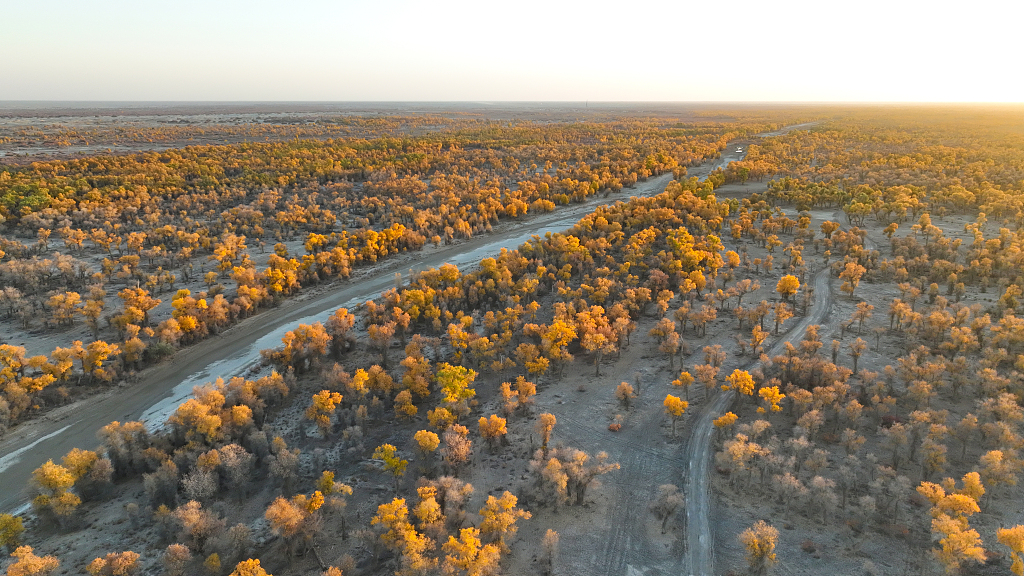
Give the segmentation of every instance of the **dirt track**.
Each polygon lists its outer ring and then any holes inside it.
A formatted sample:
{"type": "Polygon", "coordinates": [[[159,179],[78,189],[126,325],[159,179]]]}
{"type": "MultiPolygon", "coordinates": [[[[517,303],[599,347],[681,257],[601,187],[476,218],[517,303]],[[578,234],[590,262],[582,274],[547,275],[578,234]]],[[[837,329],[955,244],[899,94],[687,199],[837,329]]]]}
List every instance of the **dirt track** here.
{"type": "MultiPolygon", "coordinates": [[[[690,465],[686,487],[686,535],[687,549],[685,574],[692,576],[710,576],[714,573],[714,541],[709,520],[711,503],[709,472],[711,457],[712,436],[714,432],[713,420],[725,413],[735,399],[735,392],[718,394],[702,411],[694,423],[687,447],[686,459],[690,465]]],[[[767,352],[769,357],[782,354],[786,342],[793,342],[802,338],[808,326],[821,323],[826,317],[833,303],[829,280],[830,272],[828,268],[824,268],[816,274],[814,281],[814,301],[809,314],[787,332],[785,339],[778,340],[767,352]]],[[[760,367],[760,360],[747,365],[746,370],[752,370],[760,367]]]]}

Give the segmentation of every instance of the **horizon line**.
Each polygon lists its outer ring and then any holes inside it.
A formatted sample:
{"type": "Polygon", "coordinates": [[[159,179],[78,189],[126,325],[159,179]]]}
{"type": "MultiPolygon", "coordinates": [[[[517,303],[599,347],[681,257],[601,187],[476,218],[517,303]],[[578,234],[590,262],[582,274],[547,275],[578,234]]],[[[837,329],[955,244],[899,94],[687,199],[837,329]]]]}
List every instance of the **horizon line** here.
{"type": "Polygon", "coordinates": [[[85,100],[51,99],[0,99],[0,104],[27,104],[36,103],[59,104],[234,104],[467,104],[483,105],[504,104],[702,104],[773,104],[806,105],[822,104],[837,105],[882,104],[904,104],[927,105],[933,104],[970,105],[1000,104],[1013,105],[1024,105],[1024,101],[967,101],[913,100],[478,100],[292,100],[138,100],[103,100],[99,99],[85,100]]]}

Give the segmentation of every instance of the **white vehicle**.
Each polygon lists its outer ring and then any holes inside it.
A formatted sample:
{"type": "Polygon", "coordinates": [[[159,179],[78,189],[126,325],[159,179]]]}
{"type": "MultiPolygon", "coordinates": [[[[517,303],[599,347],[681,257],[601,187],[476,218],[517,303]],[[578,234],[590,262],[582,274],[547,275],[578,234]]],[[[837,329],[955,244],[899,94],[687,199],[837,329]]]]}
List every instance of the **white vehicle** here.
{"type": "Polygon", "coordinates": [[[735,152],[738,153],[742,153],[742,149],[741,148],[737,148],[735,152]]]}

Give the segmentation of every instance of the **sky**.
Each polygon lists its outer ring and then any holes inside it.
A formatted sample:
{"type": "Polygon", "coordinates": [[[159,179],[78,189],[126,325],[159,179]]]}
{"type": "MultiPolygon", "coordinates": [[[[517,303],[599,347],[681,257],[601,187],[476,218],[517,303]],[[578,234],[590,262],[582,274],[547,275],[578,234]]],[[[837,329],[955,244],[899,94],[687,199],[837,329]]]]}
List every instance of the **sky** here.
{"type": "Polygon", "coordinates": [[[239,101],[788,101],[1023,102],[1024,92],[1018,27],[1024,16],[1024,3],[1007,1],[889,0],[714,0],[694,1],[434,0],[273,0],[0,0],[0,100],[239,101]]]}

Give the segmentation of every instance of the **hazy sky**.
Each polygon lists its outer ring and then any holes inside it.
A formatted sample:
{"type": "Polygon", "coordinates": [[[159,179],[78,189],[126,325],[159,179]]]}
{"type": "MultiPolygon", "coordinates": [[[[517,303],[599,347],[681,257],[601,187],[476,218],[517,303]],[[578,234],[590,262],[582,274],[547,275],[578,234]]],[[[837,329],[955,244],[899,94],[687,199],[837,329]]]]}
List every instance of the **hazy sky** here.
{"type": "Polygon", "coordinates": [[[606,1],[381,0],[360,2],[345,0],[0,0],[0,100],[181,100],[476,101],[515,100],[708,101],[1024,101],[1020,36],[1023,4],[1015,1],[800,0],[606,1]]]}

